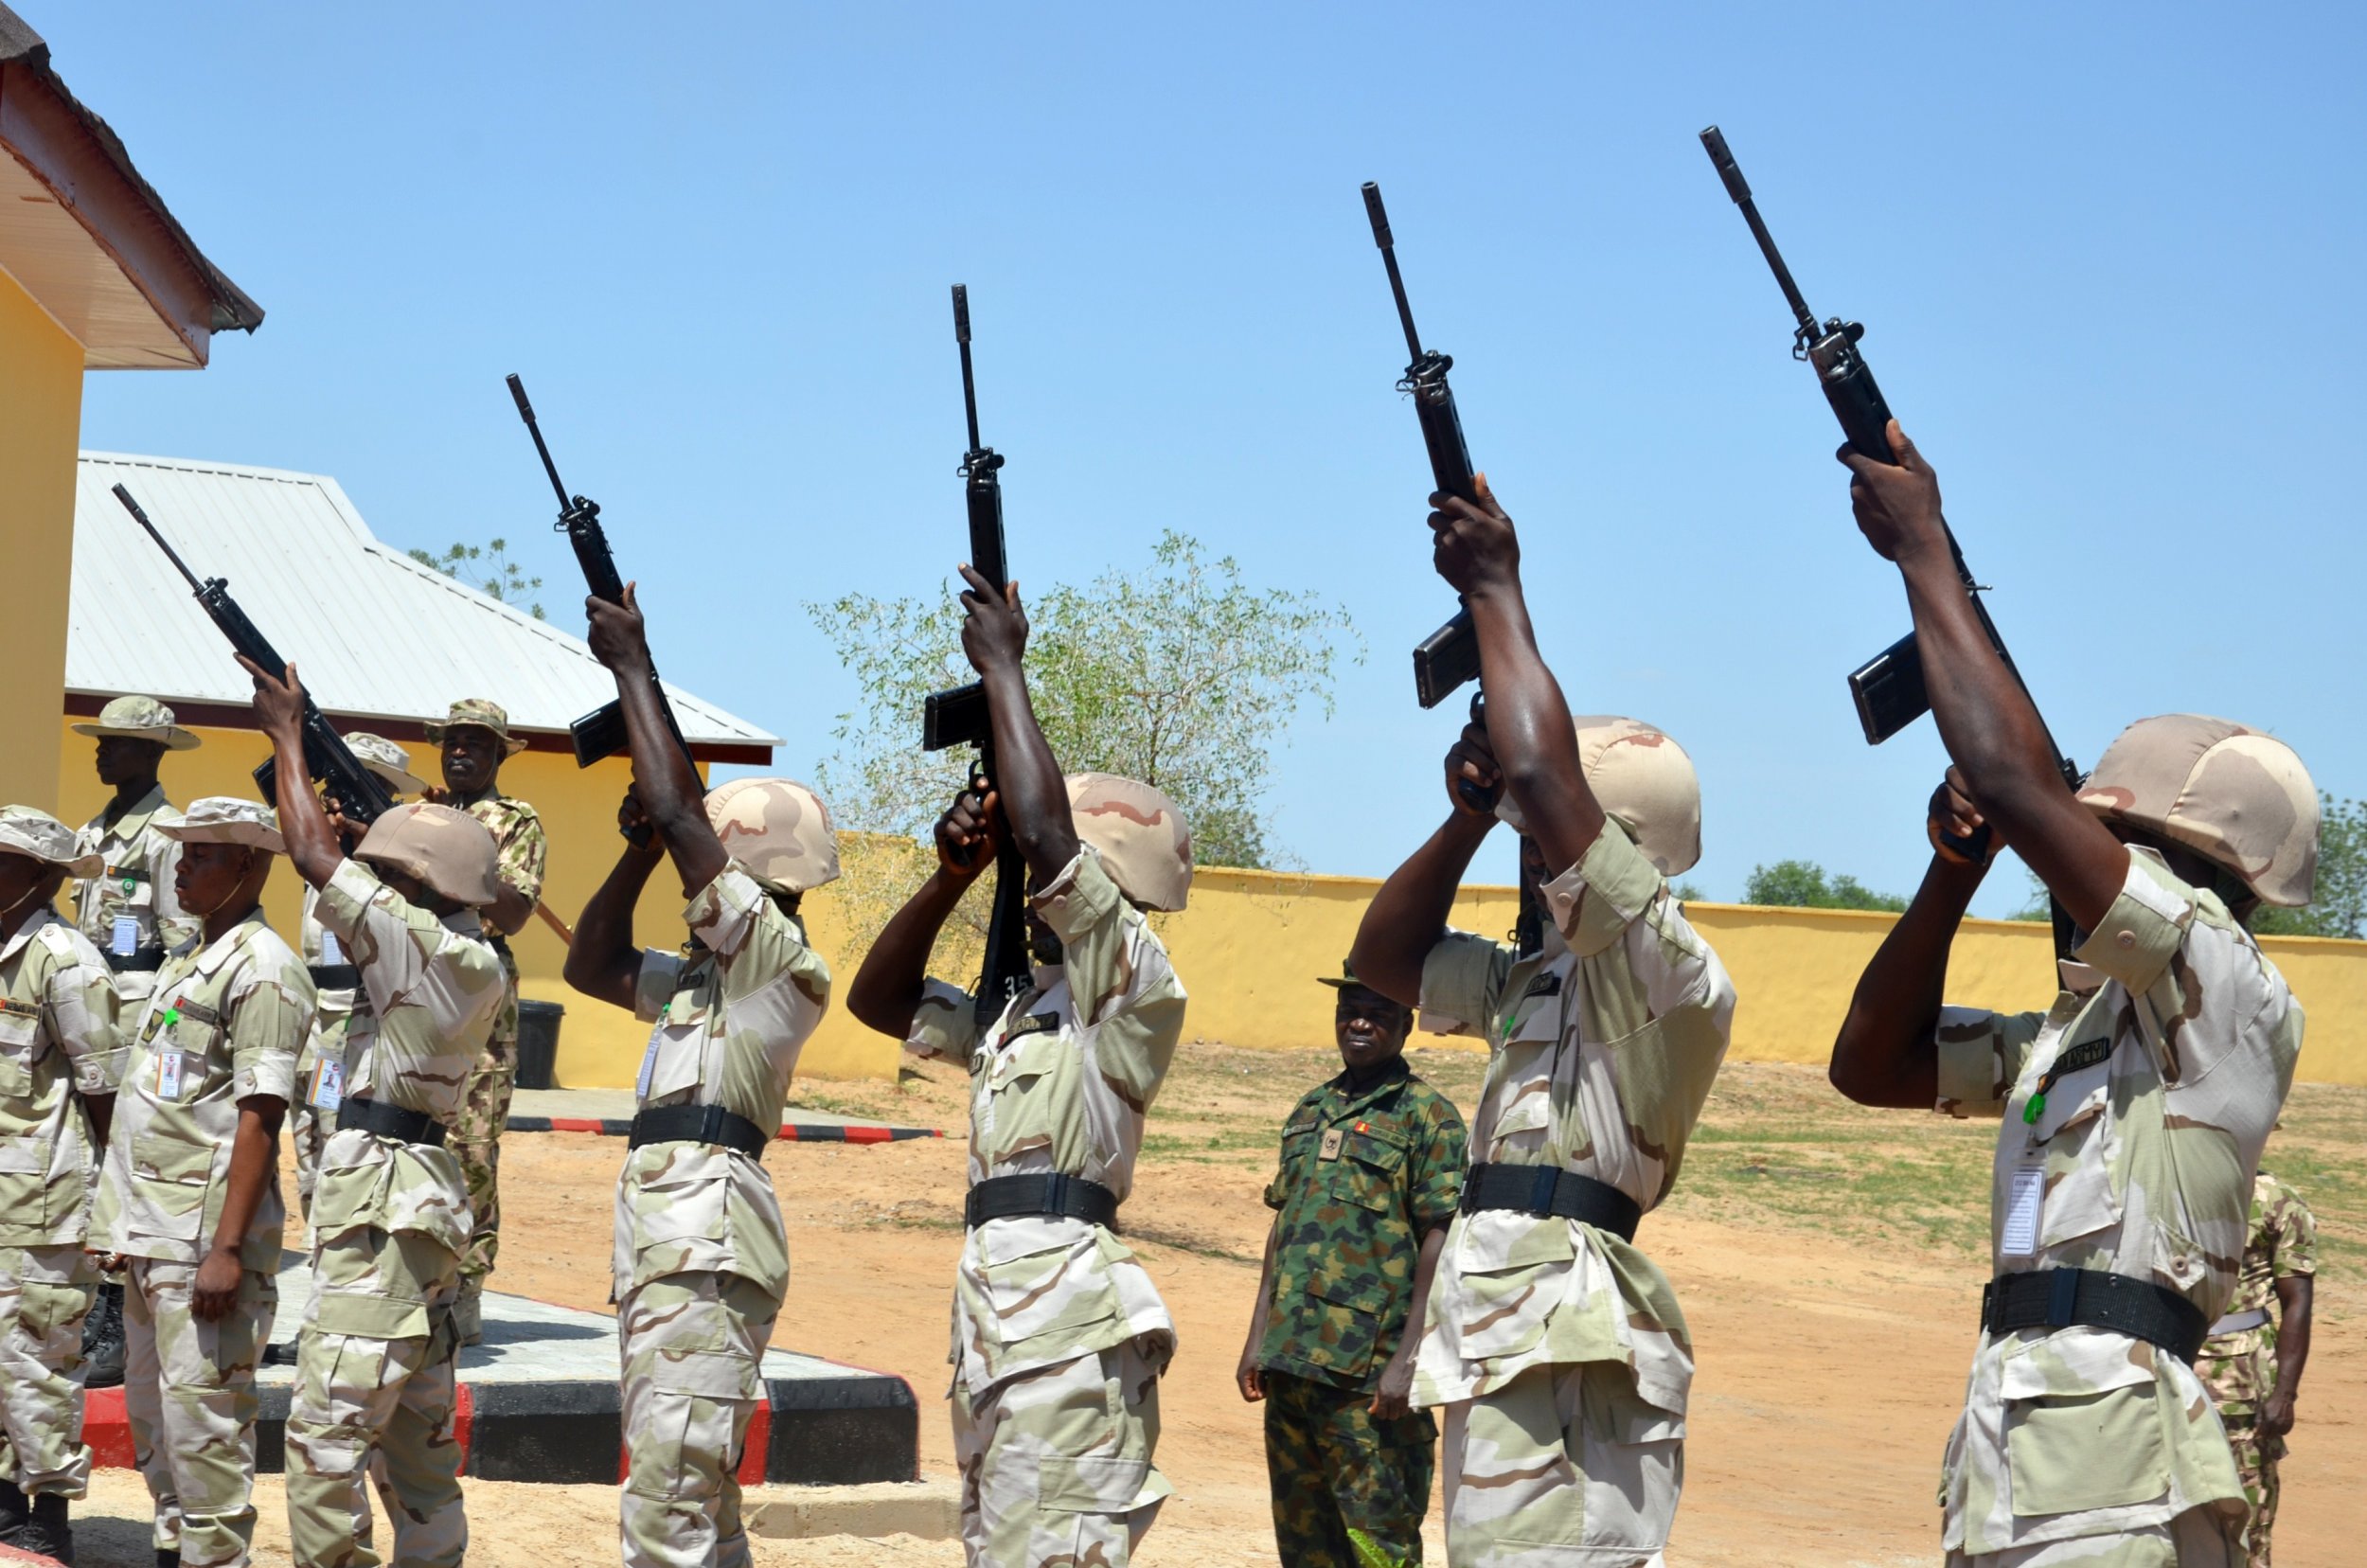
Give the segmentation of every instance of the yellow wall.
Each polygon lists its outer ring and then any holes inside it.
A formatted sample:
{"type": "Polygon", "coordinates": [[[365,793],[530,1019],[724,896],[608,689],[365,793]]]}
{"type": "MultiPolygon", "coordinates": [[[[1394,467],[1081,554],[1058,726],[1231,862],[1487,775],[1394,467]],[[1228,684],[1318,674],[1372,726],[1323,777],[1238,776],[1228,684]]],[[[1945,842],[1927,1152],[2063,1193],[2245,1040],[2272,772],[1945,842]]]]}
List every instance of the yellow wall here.
{"type": "Polygon", "coordinates": [[[52,808],[59,763],[52,738],[58,735],[64,678],[83,350],[5,271],[0,271],[0,543],[9,565],[5,643],[6,679],[0,686],[0,801],[52,808]]]}

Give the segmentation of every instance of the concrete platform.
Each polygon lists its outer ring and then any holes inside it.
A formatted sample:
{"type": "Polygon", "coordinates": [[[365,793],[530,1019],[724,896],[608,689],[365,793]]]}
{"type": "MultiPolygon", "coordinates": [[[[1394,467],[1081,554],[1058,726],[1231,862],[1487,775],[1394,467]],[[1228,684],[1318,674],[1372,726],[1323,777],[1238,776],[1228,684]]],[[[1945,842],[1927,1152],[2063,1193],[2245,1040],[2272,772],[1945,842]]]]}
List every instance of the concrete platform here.
{"type": "MultiPolygon", "coordinates": [[[[520,1090],[515,1091],[504,1131],[526,1132],[573,1131],[622,1136],[629,1133],[636,1097],[630,1090],[584,1089],[520,1090]]],[[[941,1130],[902,1126],[841,1116],[831,1113],[787,1107],[778,1134],[785,1141],[870,1144],[945,1135],[941,1130]]]]}
{"type": "Polygon", "coordinates": [[[842,1535],[875,1540],[899,1533],[928,1541],[953,1540],[959,1533],[960,1486],[952,1479],[931,1479],[905,1483],[799,1488],[790,1490],[751,1490],[744,1495],[742,1516],[751,1536],[790,1541],[842,1535]]]}
{"type": "MultiPolygon", "coordinates": [[[[457,1434],[464,1452],[463,1473],[494,1480],[614,1484],[622,1473],[618,1352],[614,1316],[489,1292],[483,1299],[484,1343],[460,1354],[457,1434]]],[[[742,1484],[839,1485],[913,1481],[917,1473],[917,1407],[910,1384],[899,1377],[774,1348],[762,1366],[768,1399],[755,1413],[739,1471],[742,1484]]],[[[310,1266],[291,1253],[283,1258],[272,1355],[260,1371],[258,1468],[264,1472],[284,1471],[284,1426],[294,1378],[294,1343],[312,1289],[310,1266]]],[[[121,1388],[91,1391],[84,1428],[98,1465],[129,1469],[134,1461],[121,1388]]]]}

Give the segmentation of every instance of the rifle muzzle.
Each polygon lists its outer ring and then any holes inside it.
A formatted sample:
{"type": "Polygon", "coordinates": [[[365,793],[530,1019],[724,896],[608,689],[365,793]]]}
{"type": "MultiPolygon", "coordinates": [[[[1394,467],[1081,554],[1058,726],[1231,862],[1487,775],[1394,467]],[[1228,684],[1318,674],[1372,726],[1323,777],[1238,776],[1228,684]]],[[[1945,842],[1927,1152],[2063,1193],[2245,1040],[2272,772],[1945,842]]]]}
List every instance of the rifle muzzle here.
{"type": "Polygon", "coordinates": [[[1699,135],[1732,199],[1739,205],[1752,201],[1752,193],[1734,158],[1718,127],[1714,125],[1703,130],[1699,135]]]}
{"type": "Polygon", "coordinates": [[[1392,248],[1394,241],[1379,189],[1376,182],[1366,182],[1361,187],[1377,246],[1385,250],[1392,248]]]}

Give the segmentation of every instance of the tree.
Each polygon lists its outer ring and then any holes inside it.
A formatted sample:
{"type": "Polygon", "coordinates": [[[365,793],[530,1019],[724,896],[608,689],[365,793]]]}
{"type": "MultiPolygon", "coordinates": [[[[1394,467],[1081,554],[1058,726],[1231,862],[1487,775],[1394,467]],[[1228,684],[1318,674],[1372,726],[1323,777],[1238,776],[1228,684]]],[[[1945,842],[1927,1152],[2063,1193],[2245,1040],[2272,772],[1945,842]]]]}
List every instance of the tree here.
{"type": "Polygon", "coordinates": [[[496,600],[527,608],[535,619],[546,619],[543,605],[528,599],[543,584],[543,579],[526,577],[522,567],[507,558],[506,539],[492,538],[484,547],[456,542],[439,555],[415,546],[407,551],[409,558],[444,575],[464,581],[496,600]]]}
{"type": "Polygon", "coordinates": [[[1830,877],[1817,863],[1787,859],[1772,865],[1755,865],[1747,880],[1743,902],[1759,905],[1870,910],[1898,912],[1906,909],[1907,900],[1897,896],[1875,893],[1847,874],[1830,877]]]}
{"type": "Polygon", "coordinates": [[[2367,799],[2340,800],[2322,792],[2322,815],[2313,902],[2303,909],[2263,907],[2254,918],[2251,928],[2260,935],[2291,935],[2358,938],[2367,934],[2367,799]]]}

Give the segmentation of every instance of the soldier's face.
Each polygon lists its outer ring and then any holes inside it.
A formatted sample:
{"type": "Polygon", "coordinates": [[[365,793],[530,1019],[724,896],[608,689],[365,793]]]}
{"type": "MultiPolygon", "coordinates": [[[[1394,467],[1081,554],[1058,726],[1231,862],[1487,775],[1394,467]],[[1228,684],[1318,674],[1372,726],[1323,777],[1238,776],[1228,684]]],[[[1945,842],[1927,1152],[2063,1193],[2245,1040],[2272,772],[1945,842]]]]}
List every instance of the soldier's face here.
{"type": "Polygon", "coordinates": [[[202,916],[213,913],[232,900],[254,870],[257,860],[268,858],[249,846],[203,841],[185,843],[174,877],[175,891],[184,909],[202,916]]]}
{"type": "Polygon", "coordinates": [[[441,754],[441,772],[447,788],[459,794],[474,794],[493,786],[504,750],[501,740],[489,728],[472,724],[457,724],[446,729],[441,754]]]}
{"type": "Polygon", "coordinates": [[[43,884],[61,875],[60,868],[27,855],[11,852],[0,852],[0,917],[13,916],[33,898],[43,884]]]}
{"type": "Polygon", "coordinates": [[[96,770],[100,782],[110,786],[154,775],[166,748],[159,742],[126,737],[109,736],[98,739],[96,752],[96,770]]]}
{"type": "Polygon", "coordinates": [[[1024,915],[1031,956],[1036,964],[1046,967],[1059,966],[1064,963],[1064,947],[1059,935],[1030,906],[1024,915]]]}
{"type": "Polygon", "coordinates": [[[1342,987],[1335,1010],[1335,1035],[1344,1065],[1361,1071],[1400,1055],[1411,1022],[1410,1011],[1396,1002],[1362,986],[1342,987]]]}

